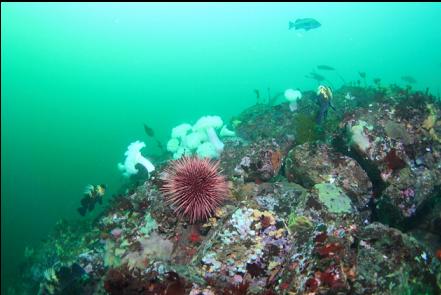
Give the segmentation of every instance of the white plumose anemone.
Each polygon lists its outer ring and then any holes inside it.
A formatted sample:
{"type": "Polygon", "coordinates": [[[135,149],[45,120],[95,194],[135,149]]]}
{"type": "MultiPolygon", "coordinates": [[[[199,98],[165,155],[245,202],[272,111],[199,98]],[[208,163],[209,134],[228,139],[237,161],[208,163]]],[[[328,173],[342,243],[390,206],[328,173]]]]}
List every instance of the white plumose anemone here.
{"type": "Polygon", "coordinates": [[[126,158],[124,164],[118,162],[118,168],[122,171],[124,176],[129,177],[130,175],[138,173],[138,169],[135,168],[136,164],[140,164],[145,167],[149,174],[156,169],[153,164],[141,154],[140,150],[146,146],[144,142],[139,141],[135,141],[129,145],[127,150],[125,153],[126,158]]]}
{"type": "Polygon", "coordinates": [[[199,131],[206,132],[210,142],[215,148],[218,153],[222,153],[224,146],[223,142],[220,140],[216,133],[215,129],[217,129],[223,126],[223,122],[221,118],[218,116],[204,116],[199,119],[193,127],[193,131],[199,131]]]}
{"type": "Polygon", "coordinates": [[[298,90],[291,89],[287,89],[284,93],[285,98],[290,102],[289,105],[291,111],[293,111],[297,110],[297,101],[302,97],[302,93],[298,90]]]}

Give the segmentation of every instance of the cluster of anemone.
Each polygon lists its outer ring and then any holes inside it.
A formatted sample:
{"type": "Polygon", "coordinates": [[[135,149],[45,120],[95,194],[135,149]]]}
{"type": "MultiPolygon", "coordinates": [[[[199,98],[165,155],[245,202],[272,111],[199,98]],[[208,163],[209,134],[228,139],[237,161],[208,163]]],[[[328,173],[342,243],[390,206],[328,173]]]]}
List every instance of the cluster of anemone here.
{"type": "Polygon", "coordinates": [[[172,129],[171,138],[167,144],[167,150],[173,153],[173,159],[178,159],[184,156],[196,155],[200,158],[218,158],[222,152],[224,147],[224,144],[219,137],[235,136],[234,132],[227,129],[222,120],[219,116],[203,116],[193,126],[187,123],[181,124],[172,129]],[[218,137],[217,130],[220,130],[218,137]]]}
{"type": "MultiPolygon", "coordinates": [[[[171,206],[177,214],[188,219],[193,223],[206,219],[212,215],[217,207],[219,207],[228,194],[228,185],[226,180],[219,172],[219,163],[210,159],[219,157],[223,150],[224,144],[219,138],[216,130],[221,129],[219,135],[223,137],[228,136],[235,136],[235,133],[227,129],[220,117],[216,116],[206,116],[201,118],[192,126],[188,124],[182,124],[173,128],[170,140],[167,145],[167,149],[172,152],[175,160],[170,163],[162,174],[164,183],[160,190],[164,193],[165,202],[171,206]]],[[[145,142],[137,141],[130,144],[125,154],[125,162],[117,165],[126,177],[138,173],[138,169],[134,166],[141,164],[150,174],[155,168],[152,163],[141,154],[141,149],[145,147],[145,142]]]]}

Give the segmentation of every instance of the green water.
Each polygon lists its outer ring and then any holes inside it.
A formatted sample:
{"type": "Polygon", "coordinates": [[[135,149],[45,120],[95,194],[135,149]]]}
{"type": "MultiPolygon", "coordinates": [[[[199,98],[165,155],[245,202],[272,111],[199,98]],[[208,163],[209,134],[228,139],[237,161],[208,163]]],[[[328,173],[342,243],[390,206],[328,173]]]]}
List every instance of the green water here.
{"type": "MultiPolygon", "coordinates": [[[[108,183],[110,196],[124,182],[116,164],[121,161],[128,144],[138,139],[146,142],[145,155],[159,155],[160,149],[144,134],[143,123],[150,125],[164,144],[169,139],[171,128],[183,122],[193,123],[202,115],[220,115],[226,123],[233,116],[256,103],[254,89],[259,89],[264,98],[269,87],[273,93],[289,88],[313,90],[318,84],[305,76],[320,64],[332,65],[348,82],[359,79],[358,71],[367,72],[368,82],[377,77],[384,83],[405,84],[399,77],[410,74],[418,81],[413,87],[438,95],[441,87],[441,7],[440,3],[424,4],[288,4],[231,4],[38,4],[2,3],[1,8],[1,195],[1,252],[2,294],[17,275],[19,263],[23,256],[25,246],[33,246],[46,236],[59,218],[80,219],[77,210],[84,186],[89,183],[108,183]],[[322,27],[307,32],[288,30],[288,21],[311,16],[321,22],[322,27]]],[[[332,72],[323,72],[336,88],[341,86],[341,80],[332,72]]]]}

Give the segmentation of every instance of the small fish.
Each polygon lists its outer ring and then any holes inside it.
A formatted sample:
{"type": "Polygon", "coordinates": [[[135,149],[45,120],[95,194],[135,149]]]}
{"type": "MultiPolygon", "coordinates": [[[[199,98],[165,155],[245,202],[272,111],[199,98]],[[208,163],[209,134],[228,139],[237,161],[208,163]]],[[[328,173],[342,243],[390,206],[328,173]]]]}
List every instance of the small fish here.
{"type": "Polygon", "coordinates": [[[401,79],[406,82],[410,84],[413,84],[417,82],[416,79],[411,76],[407,75],[406,76],[402,76],[401,79]]]}
{"type": "Polygon", "coordinates": [[[155,136],[154,132],[152,128],[148,126],[144,123],[144,130],[145,132],[148,136],[153,138],[156,142],[159,148],[164,152],[165,152],[164,148],[162,144],[155,136]]]}
{"type": "Polygon", "coordinates": [[[289,24],[289,30],[292,30],[290,29],[295,28],[295,30],[303,29],[306,31],[320,27],[321,25],[318,21],[312,18],[302,18],[304,19],[299,19],[295,20],[295,22],[290,21],[289,24]]]}
{"type": "Polygon", "coordinates": [[[144,129],[146,134],[150,137],[154,137],[154,133],[153,129],[148,126],[144,123],[144,129]]]}
{"type": "Polygon", "coordinates": [[[373,81],[376,85],[380,84],[381,80],[380,78],[374,78],[373,81]]]}
{"type": "Polygon", "coordinates": [[[313,79],[319,82],[325,81],[326,79],[325,77],[317,73],[313,72],[312,72],[308,75],[310,76],[304,76],[307,78],[313,79]]]}
{"type": "Polygon", "coordinates": [[[318,65],[317,68],[318,70],[329,71],[334,71],[337,76],[339,77],[343,84],[346,84],[345,80],[341,74],[339,73],[338,72],[334,67],[327,65],[318,65]]]}
{"type": "Polygon", "coordinates": [[[256,95],[256,99],[259,100],[260,98],[260,93],[258,89],[254,89],[254,91],[256,95]]]}
{"type": "Polygon", "coordinates": [[[93,211],[97,202],[101,204],[102,204],[102,199],[105,193],[106,189],[106,185],[102,184],[98,185],[87,185],[85,189],[83,194],[84,194],[83,198],[81,200],[81,207],[77,209],[80,214],[80,215],[84,216],[87,212],[88,211],[93,211]]]}
{"type": "Polygon", "coordinates": [[[317,93],[317,104],[318,102],[320,108],[318,113],[316,119],[317,124],[321,124],[326,118],[327,117],[328,109],[331,108],[335,111],[336,110],[332,104],[332,100],[333,96],[332,91],[329,87],[322,85],[321,84],[318,88],[317,93]]]}
{"type": "Polygon", "coordinates": [[[366,72],[359,72],[360,77],[364,79],[366,78],[366,72]]]}
{"type": "Polygon", "coordinates": [[[322,70],[331,71],[335,71],[335,68],[332,67],[327,65],[319,65],[318,64],[317,69],[322,70]]]}

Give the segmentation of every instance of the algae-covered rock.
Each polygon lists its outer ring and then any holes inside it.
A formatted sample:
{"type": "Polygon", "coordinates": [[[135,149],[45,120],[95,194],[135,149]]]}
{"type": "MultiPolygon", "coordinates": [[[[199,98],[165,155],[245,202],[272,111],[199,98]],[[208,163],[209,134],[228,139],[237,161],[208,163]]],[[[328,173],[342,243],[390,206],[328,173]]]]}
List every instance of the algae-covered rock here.
{"type": "Polygon", "coordinates": [[[352,210],[351,201],[349,197],[340,189],[333,184],[326,183],[315,184],[314,188],[318,190],[319,199],[327,208],[331,213],[350,213],[352,210]]]}
{"type": "Polygon", "coordinates": [[[333,184],[341,189],[347,194],[354,204],[360,210],[366,210],[369,202],[372,196],[372,184],[366,173],[357,162],[353,159],[335,151],[334,149],[324,144],[317,144],[308,143],[297,146],[290,151],[285,161],[285,174],[289,181],[295,182],[300,184],[307,188],[311,188],[318,183],[328,182],[333,184]]]}
{"type": "MultiPolygon", "coordinates": [[[[408,94],[400,100],[391,100],[387,102],[376,102],[365,108],[354,110],[346,116],[341,125],[345,134],[346,145],[352,149],[350,153],[352,157],[356,158],[375,183],[374,191],[376,191],[376,218],[384,223],[403,228],[411,221],[437,193],[438,188],[441,184],[441,145],[427,130],[433,126],[427,119],[441,113],[438,104],[429,104],[430,97],[418,93],[414,94],[408,94]]],[[[406,95],[401,92],[400,96],[406,95]]]]}
{"type": "Polygon", "coordinates": [[[230,285],[237,284],[247,280],[251,288],[259,294],[276,282],[291,246],[288,236],[288,231],[285,227],[283,221],[272,212],[264,210],[255,204],[248,202],[249,206],[241,206],[234,211],[222,226],[218,228],[202,246],[192,264],[199,269],[205,278],[213,283],[219,288],[228,289],[230,285]]]}
{"type": "Polygon", "coordinates": [[[228,143],[227,142],[221,157],[221,168],[229,179],[239,179],[244,182],[259,182],[268,181],[274,177],[277,176],[287,153],[292,143],[288,141],[286,141],[279,143],[273,139],[269,139],[250,144],[238,143],[228,143]]]}
{"type": "Polygon", "coordinates": [[[145,224],[144,226],[140,228],[140,232],[146,236],[148,237],[153,230],[157,229],[158,226],[155,220],[156,219],[153,219],[150,213],[147,213],[145,216],[144,220],[145,224]]]}
{"type": "Polygon", "coordinates": [[[284,271],[281,276],[280,283],[277,289],[298,294],[361,294],[437,294],[441,291],[438,278],[439,262],[422,248],[416,240],[398,230],[376,223],[364,227],[322,227],[316,226],[313,231],[300,232],[295,235],[290,258],[284,271]]]}
{"type": "Polygon", "coordinates": [[[263,183],[259,184],[251,183],[246,183],[242,185],[238,185],[240,197],[240,200],[254,200],[258,205],[267,210],[275,212],[279,217],[283,218],[287,221],[290,214],[297,208],[299,204],[305,200],[308,194],[308,190],[297,184],[292,183],[286,182],[263,183]]]}
{"type": "Polygon", "coordinates": [[[289,216],[288,223],[288,227],[292,232],[296,231],[300,231],[308,229],[313,227],[313,225],[311,221],[308,217],[304,216],[299,216],[294,212],[289,216]]]}
{"type": "Polygon", "coordinates": [[[441,171],[431,170],[421,166],[420,168],[412,170],[409,168],[404,168],[397,174],[390,177],[389,184],[376,201],[376,213],[378,218],[385,223],[396,226],[405,226],[412,218],[416,216],[417,211],[424,209],[430,203],[432,199],[439,195],[439,186],[441,183],[441,171]]]}
{"type": "Polygon", "coordinates": [[[432,256],[422,248],[416,240],[396,229],[390,228],[379,223],[375,223],[362,230],[357,236],[359,240],[357,256],[357,275],[354,283],[353,288],[355,294],[437,294],[441,291],[440,287],[436,284],[436,275],[431,268],[431,264],[436,258],[432,256]]]}

